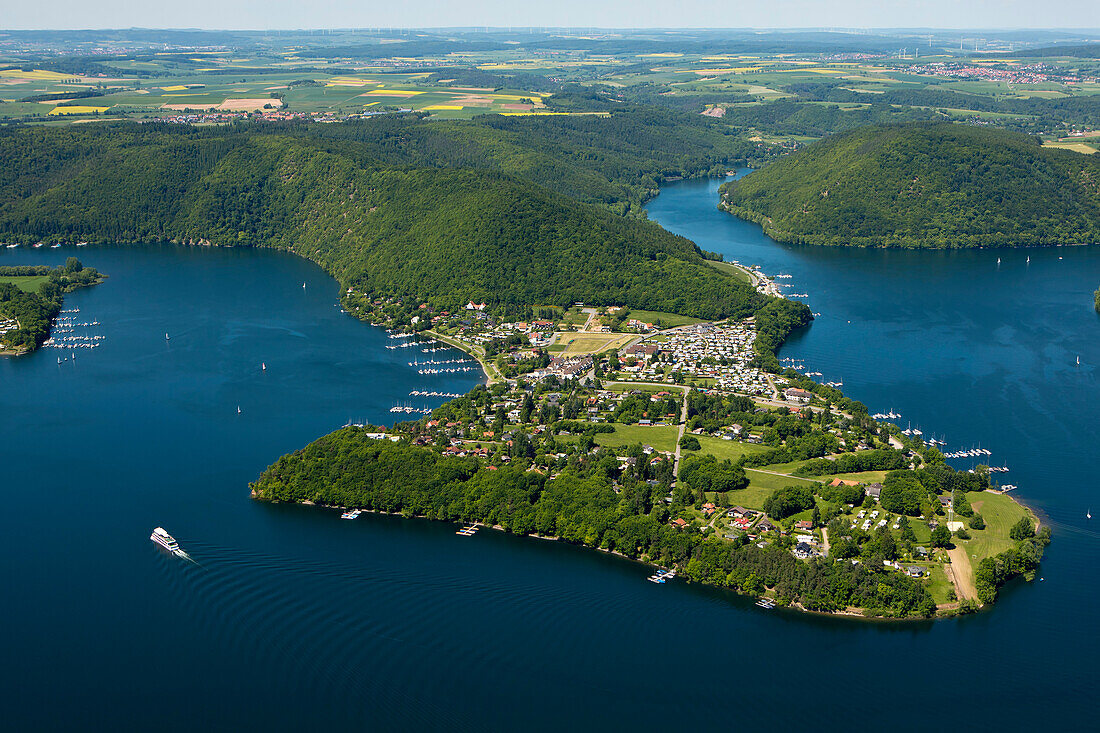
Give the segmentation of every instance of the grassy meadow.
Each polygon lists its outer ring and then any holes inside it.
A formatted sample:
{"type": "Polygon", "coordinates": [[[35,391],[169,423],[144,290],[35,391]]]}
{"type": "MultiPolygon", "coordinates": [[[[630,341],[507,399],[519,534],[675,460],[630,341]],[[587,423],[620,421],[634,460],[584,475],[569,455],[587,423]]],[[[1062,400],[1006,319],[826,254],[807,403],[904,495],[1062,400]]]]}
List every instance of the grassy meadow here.
{"type": "Polygon", "coordinates": [[[12,283],[25,292],[32,293],[38,291],[44,283],[48,280],[48,276],[42,275],[38,276],[0,276],[0,283],[12,283]]]}

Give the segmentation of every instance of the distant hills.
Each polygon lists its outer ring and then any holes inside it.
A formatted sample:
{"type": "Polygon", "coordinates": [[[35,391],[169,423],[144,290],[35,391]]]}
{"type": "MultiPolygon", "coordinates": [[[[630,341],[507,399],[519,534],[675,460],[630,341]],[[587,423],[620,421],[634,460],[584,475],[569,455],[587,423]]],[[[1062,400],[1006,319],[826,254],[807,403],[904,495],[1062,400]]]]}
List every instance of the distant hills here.
{"type": "Polygon", "coordinates": [[[1041,147],[1039,140],[1025,134],[984,127],[946,123],[916,123],[871,126],[823,139],[744,178],[721,186],[721,208],[763,225],[769,235],[781,241],[808,244],[873,247],[956,248],[1100,243],[1100,157],[1041,147]]]}
{"type": "Polygon", "coordinates": [[[1080,45],[1064,45],[1046,46],[1039,48],[1033,48],[1014,52],[1014,55],[1021,57],[1068,57],[1089,58],[1093,59],[1100,58],[1100,44],[1093,43],[1080,45]]]}

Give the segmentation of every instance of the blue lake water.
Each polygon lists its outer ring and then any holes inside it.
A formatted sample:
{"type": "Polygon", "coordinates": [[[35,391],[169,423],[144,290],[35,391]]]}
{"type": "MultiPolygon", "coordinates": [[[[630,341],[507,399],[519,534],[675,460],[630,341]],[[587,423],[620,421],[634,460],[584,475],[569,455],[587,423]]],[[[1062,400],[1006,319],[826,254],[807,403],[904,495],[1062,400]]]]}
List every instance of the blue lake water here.
{"type": "Polygon", "coordinates": [[[828,730],[864,725],[923,731],[936,724],[1005,728],[1089,726],[1091,709],[1100,534],[1083,519],[1090,504],[1100,510],[1095,448],[1100,323],[1090,295],[1100,282],[1100,250],[1094,248],[936,253],[825,250],[776,244],[754,226],[716,211],[715,180],[672,184],[648,206],[652,219],[727,257],[783,274],[822,316],[783,348],[877,411],[891,408],[957,447],[980,444],[1013,469],[1005,478],[1053,524],[1056,534],[1037,582],[1008,587],[993,611],[960,620],[913,624],[870,623],[760,610],[743,598],[679,583],[655,587],[641,566],[592,551],[489,532],[461,539],[450,525],[369,515],[348,523],[326,510],[258,504],[248,498],[248,483],[271,461],[350,420],[392,423],[391,404],[438,405],[408,395],[414,389],[463,392],[477,382],[474,374],[424,377],[407,365],[414,349],[386,350],[387,335],[339,312],[337,283],[309,262],[278,252],[169,247],[0,250],[0,264],[57,263],[73,253],[111,278],[66,299],[105,341],[58,366],[56,349],[0,362],[0,549],[5,629],[0,638],[0,695],[10,729],[249,728],[628,728],[721,723],[752,726],[798,721],[828,730]],[[177,536],[199,564],[190,565],[161,554],[146,538],[158,523],[177,536]]]}

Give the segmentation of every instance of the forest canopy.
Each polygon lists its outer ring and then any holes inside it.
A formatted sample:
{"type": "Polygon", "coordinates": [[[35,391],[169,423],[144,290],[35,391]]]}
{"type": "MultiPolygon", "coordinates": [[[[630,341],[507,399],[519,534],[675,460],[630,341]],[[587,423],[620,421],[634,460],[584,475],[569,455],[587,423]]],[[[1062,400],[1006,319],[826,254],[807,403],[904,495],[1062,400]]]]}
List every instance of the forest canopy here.
{"type": "Polygon", "coordinates": [[[1037,139],[1021,133],[951,123],[913,123],[867,127],[823,139],[740,180],[722,184],[722,207],[733,214],[762,224],[767,234],[782,241],[807,244],[876,247],[951,248],[1077,244],[1100,241],[1100,157],[1041,147],[1037,139]]]}
{"type": "MultiPolygon", "coordinates": [[[[601,305],[621,305],[711,319],[750,316],[770,301],[742,282],[709,266],[695,244],[636,217],[618,215],[643,198],[670,145],[655,140],[684,127],[687,139],[674,174],[703,170],[724,157],[706,127],[692,128],[660,111],[652,118],[539,123],[527,131],[508,119],[428,129],[416,117],[375,123],[303,127],[242,126],[218,130],[123,124],[89,128],[26,128],[0,131],[0,234],[6,241],[181,242],[234,246],[266,246],[290,250],[321,264],[343,284],[374,297],[412,298],[442,308],[456,308],[471,300],[511,308],[533,304],[566,305],[578,300],[601,305]],[[474,153],[493,146],[498,156],[485,155],[479,167],[461,153],[474,141],[474,153]],[[631,128],[658,147],[645,158],[640,145],[627,142],[631,128]],[[575,191],[560,191],[570,171],[575,191]],[[501,171],[527,172],[531,180],[501,171]],[[648,179],[639,172],[646,165],[652,169],[648,179]]],[[[780,305],[794,314],[779,320],[785,325],[809,320],[797,305],[780,305]]]]}

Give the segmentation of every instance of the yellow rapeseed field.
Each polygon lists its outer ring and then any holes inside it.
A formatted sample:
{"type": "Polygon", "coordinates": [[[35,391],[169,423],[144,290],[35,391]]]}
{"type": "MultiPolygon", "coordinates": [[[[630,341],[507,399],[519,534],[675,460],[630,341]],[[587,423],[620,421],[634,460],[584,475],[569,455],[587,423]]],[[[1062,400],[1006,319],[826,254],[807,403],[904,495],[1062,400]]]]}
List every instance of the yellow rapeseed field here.
{"type": "Polygon", "coordinates": [[[87,114],[106,111],[110,107],[94,106],[57,106],[47,114],[53,116],[77,114],[87,114]]]}

